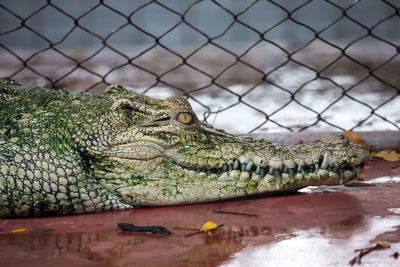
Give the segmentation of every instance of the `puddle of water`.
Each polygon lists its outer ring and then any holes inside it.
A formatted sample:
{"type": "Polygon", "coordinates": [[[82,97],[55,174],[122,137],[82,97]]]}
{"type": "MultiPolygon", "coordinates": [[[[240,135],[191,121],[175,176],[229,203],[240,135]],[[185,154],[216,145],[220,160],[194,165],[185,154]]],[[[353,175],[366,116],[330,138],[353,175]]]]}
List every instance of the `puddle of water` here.
{"type": "Polygon", "coordinates": [[[382,177],[377,178],[367,181],[367,183],[381,184],[384,183],[400,183],[400,176],[384,176],[382,177]]]}
{"type": "Polygon", "coordinates": [[[396,214],[399,214],[400,216],[400,208],[388,208],[388,210],[396,214]]]}
{"type": "Polygon", "coordinates": [[[263,245],[295,237],[292,229],[307,229],[330,224],[329,233],[341,236],[347,236],[354,230],[363,226],[363,219],[359,215],[362,208],[357,198],[340,193],[312,195],[300,194],[267,198],[260,198],[187,206],[129,210],[116,212],[65,217],[0,220],[0,265],[10,266],[19,266],[28,261],[33,266],[69,266],[73,264],[79,266],[91,265],[102,266],[127,266],[131,264],[146,265],[162,264],[180,266],[196,265],[201,266],[216,266],[250,244],[258,244],[263,245]],[[125,222],[140,225],[161,225],[175,234],[170,236],[160,236],[119,232],[117,222],[125,222]],[[204,233],[188,237],[183,235],[197,230],[208,220],[225,226],[210,235],[204,233]],[[258,214],[260,216],[239,216],[212,213],[214,209],[258,214]],[[24,232],[13,233],[11,230],[25,228],[24,232]]]}
{"type": "Polygon", "coordinates": [[[354,187],[347,187],[343,185],[334,186],[330,186],[322,185],[320,186],[309,186],[298,190],[298,192],[308,194],[318,193],[331,192],[343,192],[357,189],[354,187]]]}
{"type": "MultiPolygon", "coordinates": [[[[307,230],[293,231],[294,236],[271,244],[258,246],[248,246],[240,252],[234,255],[230,261],[221,265],[222,267],[249,266],[264,266],[262,267],[274,266],[346,266],[350,260],[357,255],[353,250],[373,246],[374,244],[370,242],[380,235],[390,231],[396,231],[395,227],[400,225],[400,216],[383,217],[376,216],[367,219],[367,227],[362,231],[355,232],[348,238],[339,238],[336,236],[332,236],[322,228],[315,228],[307,230]]],[[[393,266],[400,263],[390,255],[400,251],[400,243],[393,243],[389,249],[374,251],[362,259],[362,266],[393,266]]]]}
{"type": "MultiPolygon", "coordinates": [[[[331,192],[342,192],[360,189],[361,187],[348,187],[344,185],[332,186],[320,185],[322,186],[309,186],[298,190],[298,192],[308,194],[318,193],[331,192]]],[[[400,183],[400,176],[384,176],[382,177],[381,177],[362,182],[368,184],[377,184],[396,183],[400,183]]]]}

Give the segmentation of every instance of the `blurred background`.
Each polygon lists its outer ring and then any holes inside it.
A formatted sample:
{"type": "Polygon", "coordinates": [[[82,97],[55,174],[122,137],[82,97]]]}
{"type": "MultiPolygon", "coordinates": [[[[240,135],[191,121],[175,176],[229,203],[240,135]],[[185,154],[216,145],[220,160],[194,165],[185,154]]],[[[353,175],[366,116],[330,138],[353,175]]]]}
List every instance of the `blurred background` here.
{"type": "Polygon", "coordinates": [[[400,2],[393,0],[345,0],[331,1],[325,0],[203,1],[199,0],[119,1],[79,0],[61,1],[0,0],[0,76],[10,77],[27,87],[36,85],[102,94],[108,84],[121,84],[137,92],[160,98],[176,95],[188,98],[199,118],[217,127],[238,133],[248,133],[348,130],[371,131],[400,129],[400,78],[399,74],[400,2]]]}

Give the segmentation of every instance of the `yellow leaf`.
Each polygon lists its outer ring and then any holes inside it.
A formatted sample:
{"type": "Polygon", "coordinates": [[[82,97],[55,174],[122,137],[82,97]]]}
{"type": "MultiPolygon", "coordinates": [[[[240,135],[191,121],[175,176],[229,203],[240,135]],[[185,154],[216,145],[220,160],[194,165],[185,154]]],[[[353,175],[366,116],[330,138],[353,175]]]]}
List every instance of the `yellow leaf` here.
{"type": "Polygon", "coordinates": [[[28,229],[22,228],[18,228],[20,229],[14,229],[9,232],[15,233],[22,232],[23,232],[27,230],[28,229]]]}
{"type": "Polygon", "coordinates": [[[218,225],[213,222],[209,221],[207,222],[202,226],[201,230],[204,231],[213,230],[218,228],[218,225]]]}
{"type": "Polygon", "coordinates": [[[377,243],[380,247],[387,248],[389,248],[391,245],[391,243],[386,241],[381,241],[377,243]]]}

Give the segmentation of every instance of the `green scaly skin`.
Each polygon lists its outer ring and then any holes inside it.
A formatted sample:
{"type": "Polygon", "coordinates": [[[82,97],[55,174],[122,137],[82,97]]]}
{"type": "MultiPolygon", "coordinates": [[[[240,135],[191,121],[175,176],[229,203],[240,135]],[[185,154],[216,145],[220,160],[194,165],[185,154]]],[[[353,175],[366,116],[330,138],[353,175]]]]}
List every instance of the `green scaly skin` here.
{"type": "Polygon", "coordinates": [[[172,96],[164,100],[152,98],[126,90],[121,86],[110,86],[104,94],[98,95],[33,87],[23,87],[9,79],[0,79],[0,217],[63,215],[107,211],[143,206],[176,205],[212,201],[263,193],[294,191],[310,185],[334,185],[349,181],[361,171],[362,165],[369,157],[368,150],[359,145],[352,144],[343,136],[329,137],[315,144],[285,146],[264,140],[230,134],[199,121],[186,100],[172,96]]]}

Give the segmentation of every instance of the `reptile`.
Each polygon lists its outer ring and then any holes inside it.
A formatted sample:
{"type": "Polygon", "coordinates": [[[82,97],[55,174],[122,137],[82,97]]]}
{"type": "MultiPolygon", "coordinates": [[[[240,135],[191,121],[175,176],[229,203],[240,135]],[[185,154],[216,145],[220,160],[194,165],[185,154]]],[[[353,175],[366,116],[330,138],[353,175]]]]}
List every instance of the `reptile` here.
{"type": "Polygon", "coordinates": [[[360,145],[352,143],[342,135],[328,137],[312,144],[286,145],[274,143],[264,139],[231,134],[199,120],[186,99],[178,97],[159,99],[136,93],[119,85],[109,86],[103,94],[95,94],[37,87],[24,87],[9,78],[1,78],[0,86],[0,217],[15,217],[67,215],[117,210],[142,206],[166,206],[207,202],[260,194],[292,192],[311,185],[335,185],[345,183],[358,176],[369,156],[368,150],[360,145]]]}

